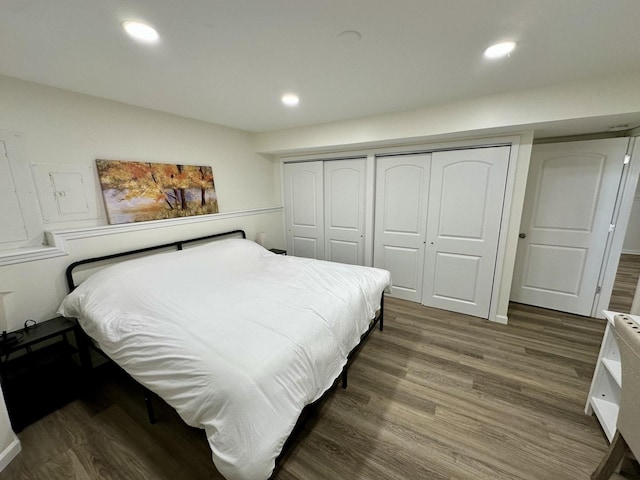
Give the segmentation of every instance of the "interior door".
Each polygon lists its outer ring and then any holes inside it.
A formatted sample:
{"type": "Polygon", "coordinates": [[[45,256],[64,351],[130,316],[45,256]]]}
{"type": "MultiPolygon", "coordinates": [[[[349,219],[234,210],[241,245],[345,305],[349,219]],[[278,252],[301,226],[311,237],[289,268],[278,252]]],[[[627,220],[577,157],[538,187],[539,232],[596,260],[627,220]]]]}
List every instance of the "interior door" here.
{"type": "Polygon", "coordinates": [[[328,161],[324,163],[325,258],[331,261],[359,265],[364,265],[364,236],[366,179],[366,159],[355,159],[328,161]]]}
{"type": "Polygon", "coordinates": [[[481,317],[488,318],[491,300],[510,151],[510,146],[436,152],[432,154],[427,223],[427,231],[422,303],[429,306],[481,317]]]}
{"type": "Polygon", "coordinates": [[[591,314],[622,171],[628,140],[623,138],[537,145],[533,147],[521,227],[521,234],[517,254],[510,300],[586,316],[591,314]]]}
{"type": "Polygon", "coordinates": [[[324,202],[323,187],[323,162],[284,163],[284,182],[285,208],[287,235],[287,254],[296,256],[320,259],[324,259],[324,215],[323,206],[324,202]]]}
{"type": "Polygon", "coordinates": [[[377,157],[376,168],[375,219],[374,236],[374,266],[390,270],[392,278],[391,295],[398,298],[419,302],[422,294],[422,283],[424,263],[424,249],[431,154],[377,157]]]}

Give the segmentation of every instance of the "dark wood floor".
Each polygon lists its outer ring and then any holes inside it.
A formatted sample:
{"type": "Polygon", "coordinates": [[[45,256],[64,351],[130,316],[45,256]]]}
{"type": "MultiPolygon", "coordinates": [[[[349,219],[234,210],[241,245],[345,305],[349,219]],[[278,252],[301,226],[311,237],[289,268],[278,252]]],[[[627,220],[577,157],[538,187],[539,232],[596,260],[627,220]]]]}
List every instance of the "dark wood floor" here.
{"type": "Polygon", "coordinates": [[[619,264],[609,305],[609,310],[619,312],[629,312],[631,307],[640,274],[640,255],[626,254],[622,254],[620,258],[619,264]]]}
{"type": "MultiPolygon", "coordinates": [[[[604,328],[603,321],[513,304],[510,310],[510,324],[506,326],[388,298],[384,332],[375,331],[350,368],[348,389],[336,388],[330,392],[282,460],[273,478],[280,480],[363,479],[372,480],[415,479],[438,480],[587,480],[608,446],[596,420],[582,413],[604,328]]],[[[0,475],[4,479],[222,479],[213,467],[204,432],[185,426],[168,406],[158,404],[159,423],[148,424],[138,387],[114,369],[105,369],[93,385],[88,385],[86,395],[20,432],[23,451],[0,475]]]]}

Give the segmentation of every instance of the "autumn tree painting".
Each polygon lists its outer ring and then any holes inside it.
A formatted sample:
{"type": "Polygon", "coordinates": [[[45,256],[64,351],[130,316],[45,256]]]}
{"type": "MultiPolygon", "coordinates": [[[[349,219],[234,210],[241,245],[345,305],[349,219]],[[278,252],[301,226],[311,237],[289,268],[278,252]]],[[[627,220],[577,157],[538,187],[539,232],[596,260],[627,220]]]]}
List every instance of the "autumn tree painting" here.
{"type": "Polygon", "coordinates": [[[96,160],[96,164],[110,224],[126,223],[216,213],[218,213],[218,204],[215,190],[213,174],[211,167],[201,166],[108,160],[96,160]]]}

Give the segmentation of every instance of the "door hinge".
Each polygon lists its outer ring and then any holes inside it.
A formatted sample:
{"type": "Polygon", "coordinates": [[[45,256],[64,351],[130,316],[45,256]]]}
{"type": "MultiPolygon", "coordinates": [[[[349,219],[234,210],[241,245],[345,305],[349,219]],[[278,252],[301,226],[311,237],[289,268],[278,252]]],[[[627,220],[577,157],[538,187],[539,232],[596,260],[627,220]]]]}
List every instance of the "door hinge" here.
{"type": "Polygon", "coordinates": [[[596,292],[594,293],[599,294],[601,291],[601,286],[597,286],[596,288],[596,292]]]}
{"type": "Polygon", "coordinates": [[[631,155],[630,154],[626,154],[624,157],[623,165],[625,165],[629,164],[631,157],[631,155]]]}
{"type": "Polygon", "coordinates": [[[615,224],[610,224],[608,232],[610,233],[614,231],[615,229],[615,224]]]}

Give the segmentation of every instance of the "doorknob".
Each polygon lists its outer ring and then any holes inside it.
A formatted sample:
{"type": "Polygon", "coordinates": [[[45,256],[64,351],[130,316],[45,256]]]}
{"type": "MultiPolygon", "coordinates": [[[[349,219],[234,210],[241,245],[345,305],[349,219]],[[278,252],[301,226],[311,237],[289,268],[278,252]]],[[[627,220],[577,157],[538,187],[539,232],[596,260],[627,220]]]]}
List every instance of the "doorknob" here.
{"type": "Polygon", "coordinates": [[[526,233],[520,233],[519,236],[519,238],[523,239],[526,238],[526,233]]]}

